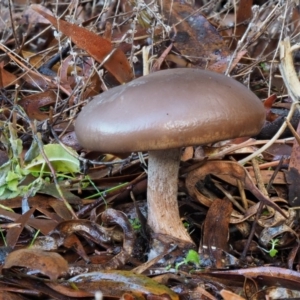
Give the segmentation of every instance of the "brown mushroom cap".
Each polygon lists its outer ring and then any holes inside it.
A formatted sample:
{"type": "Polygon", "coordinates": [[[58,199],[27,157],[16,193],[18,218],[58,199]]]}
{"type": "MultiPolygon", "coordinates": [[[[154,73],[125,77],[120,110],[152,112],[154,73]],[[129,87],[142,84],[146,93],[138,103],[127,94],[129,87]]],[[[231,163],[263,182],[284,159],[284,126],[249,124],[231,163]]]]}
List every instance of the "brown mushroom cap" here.
{"type": "Polygon", "coordinates": [[[265,118],[265,110],[260,100],[249,90],[243,85],[235,80],[220,74],[204,70],[184,68],[164,70],[139,78],[121,86],[112,89],[97,96],[82,110],[76,121],[76,135],[81,145],[91,150],[96,150],[104,152],[124,152],[169,149],[186,146],[210,143],[243,136],[252,136],[258,134],[263,125],[265,118]]]}

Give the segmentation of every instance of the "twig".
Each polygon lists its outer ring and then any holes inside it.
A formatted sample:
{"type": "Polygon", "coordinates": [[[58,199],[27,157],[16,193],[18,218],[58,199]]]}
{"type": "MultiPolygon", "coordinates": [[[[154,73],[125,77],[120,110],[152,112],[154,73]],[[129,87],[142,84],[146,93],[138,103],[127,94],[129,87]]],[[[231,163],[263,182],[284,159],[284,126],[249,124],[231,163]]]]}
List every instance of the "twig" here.
{"type": "MultiPolygon", "coordinates": [[[[263,207],[263,202],[260,202],[255,218],[255,219],[252,225],[251,231],[248,238],[245,246],[243,251],[241,255],[241,259],[243,259],[245,258],[247,253],[250,246],[250,244],[253,239],[256,229],[257,223],[258,225],[259,218],[261,215],[263,207]]],[[[268,193],[264,186],[259,167],[257,160],[254,158],[253,157],[252,162],[256,179],[259,189],[266,197],[268,197],[268,193]]]]}
{"type": "MultiPolygon", "coordinates": [[[[219,152],[209,155],[208,159],[211,160],[220,159],[229,154],[235,151],[245,147],[249,147],[258,145],[262,145],[269,141],[267,140],[259,140],[249,139],[239,144],[233,144],[226,148],[226,147],[222,150],[219,151],[219,152]]],[[[275,141],[275,143],[282,144],[284,144],[293,143],[294,139],[293,137],[289,138],[282,139],[275,141]]]]}
{"type": "Polygon", "coordinates": [[[296,72],[294,67],[293,56],[293,51],[298,49],[300,47],[299,43],[291,47],[290,40],[287,36],[283,41],[280,42],[280,62],[279,69],[281,73],[284,82],[289,94],[293,101],[290,111],[286,118],[286,122],[283,123],[278,131],[271,140],[258,150],[253,153],[247,157],[238,162],[242,165],[244,164],[270,147],[280,136],[287,126],[287,121],[290,121],[293,115],[296,108],[296,106],[300,112],[300,107],[298,106],[300,98],[300,83],[296,72]]]}
{"type": "Polygon", "coordinates": [[[300,99],[300,86],[296,71],[295,71],[292,52],[298,48],[300,44],[297,44],[292,47],[291,47],[289,38],[287,37],[281,42],[280,47],[280,57],[281,63],[279,66],[279,68],[283,78],[283,80],[290,96],[292,99],[294,103],[299,101],[300,99]]]}
{"type": "MultiPolygon", "coordinates": [[[[300,47],[299,43],[291,47],[289,38],[287,36],[280,44],[280,58],[281,62],[279,66],[280,71],[282,75],[284,82],[289,94],[293,101],[291,108],[286,120],[290,121],[296,108],[300,111],[299,103],[300,97],[300,86],[296,71],[294,67],[293,60],[292,51],[296,50],[300,47]]],[[[287,122],[284,122],[278,131],[272,139],[257,151],[242,160],[239,161],[240,164],[244,164],[256,156],[260,154],[272,145],[280,136],[287,126],[287,122]]]]}
{"type": "Polygon", "coordinates": [[[294,128],[290,122],[290,121],[285,118],[287,125],[289,129],[295,138],[295,139],[298,143],[300,146],[300,137],[297,132],[294,128]]]}
{"type": "Polygon", "coordinates": [[[246,244],[242,253],[240,259],[243,260],[246,258],[247,253],[250,246],[250,244],[253,239],[255,233],[257,222],[258,224],[258,219],[261,214],[264,204],[261,200],[259,203],[259,206],[257,210],[254,222],[253,222],[251,230],[247,240],[246,244]]]}
{"type": "Polygon", "coordinates": [[[272,175],[270,179],[266,188],[266,189],[269,194],[269,190],[270,190],[274,180],[282,166],[284,160],[284,156],[282,156],[272,175]]]}
{"type": "MultiPolygon", "coordinates": [[[[280,48],[281,43],[278,43],[278,44],[275,51],[272,59],[271,62],[269,77],[269,83],[273,82],[272,81],[273,73],[273,65],[276,60],[277,55],[280,48]]],[[[284,13],[282,19],[282,24],[280,32],[279,41],[282,41],[282,39],[286,22],[287,15],[288,11],[288,4],[287,2],[285,8],[284,13]]],[[[269,84],[268,96],[269,95],[270,95],[271,88],[271,84],[269,84]]]]}
{"type": "Polygon", "coordinates": [[[264,185],[264,184],[260,170],[258,162],[254,157],[251,161],[252,161],[253,168],[257,184],[258,187],[261,192],[267,197],[268,197],[268,193],[264,185]]]}
{"type": "Polygon", "coordinates": [[[243,184],[241,180],[237,179],[237,185],[241,199],[241,201],[245,210],[249,209],[248,208],[248,204],[246,196],[245,191],[243,184]]]}
{"type": "MultiPolygon", "coordinates": [[[[279,138],[286,128],[287,126],[286,122],[284,122],[278,131],[273,137],[273,138],[266,143],[266,144],[256,151],[250,155],[243,159],[238,162],[242,165],[243,165],[266,150],[267,149],[279,138]]],[[[287,120],[290,120],[292,117],[297,105],[298,105],[298,102],[294,102],[291,107],[291,108],[287,117],[287,120]]]]}
{"type": "Polygon", "coordinates": [[[225,197],[236,207],[243,213],[245,213],[245,208],[241,206],[239,202],[235,199],[235,197],[224,188],[223,189],[222,185],[216,182],[215,185],[223,194],[224,192],[225,197]]]}
{"type": "Polygon", "coordinates": [[[18,41],[18,36],[15,29],[15,24],[13,16],[12,8],[12,4],[13,2],[9,0],[8,3],[10,19],[11,23],[11,27],[13,32],[14,40],[15,38],[16,47],[18,50],[22,50],[20,48],[19,39],[18,41]]]}

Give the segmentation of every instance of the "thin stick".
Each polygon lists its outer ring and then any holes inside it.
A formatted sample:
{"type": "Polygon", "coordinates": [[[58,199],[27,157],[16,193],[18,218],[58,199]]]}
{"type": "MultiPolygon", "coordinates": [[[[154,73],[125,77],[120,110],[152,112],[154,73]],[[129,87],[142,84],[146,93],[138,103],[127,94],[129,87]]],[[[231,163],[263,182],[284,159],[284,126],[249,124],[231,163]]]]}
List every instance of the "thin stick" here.
{"type": "MultiPolygon", "coordinates": [[[[266,150],[267,149],[277,140],[287,127],[287,123],[285,122],[284,122],[278,131],[273,137],[273,138],[269,140],[266,144],[256,151],[242,160],[238,161],[241,165],[243,165],[266,150]]],[[[298,102],[294,102],[291,107],[291,108],[287,117],[287,120],[291,120],[292,117],[297,105],[298,105],[298,102]]]]}
{"type": "MultiPolygon", "coordinates": [[[[283,80],[288,91],[289,96],[292,98],[293,102],[289,113],[286,120],[290,121],[296,108],[300,111],[299,103],[300,97],[300,86],[296,71],[295,71],[292,52],[298,49],[299,45],[291,47],[289,37],[280,42],[280,58],[281,62],[279,66],[280,71],[282,75],[283,80]]],[[[278,131],[273,138],[260,149],[249,156],[239,161],[240,164],[244,164],[256,156],[260,154],[272,145],[280,136],[287,126],[287,122],[284,122],[278,131]]]]}

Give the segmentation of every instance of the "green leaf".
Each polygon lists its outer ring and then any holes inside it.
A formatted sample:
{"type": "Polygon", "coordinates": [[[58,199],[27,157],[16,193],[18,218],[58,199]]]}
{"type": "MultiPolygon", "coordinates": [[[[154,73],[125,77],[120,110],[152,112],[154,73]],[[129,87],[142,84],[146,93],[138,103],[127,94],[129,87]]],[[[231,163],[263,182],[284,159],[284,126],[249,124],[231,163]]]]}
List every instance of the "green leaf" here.
{"type": "MultiPolygon", "coordinates": [[[[68,280],[68,282],[77,285],[80,290],[85,285],[86,287],[88,283],[93,283],[97,282],[97,286],[99,290],[106,288],[108,288],[115,291],[115,296],[119,298],[127,291],[139,295],[155,295],[152,298],[168,299],[173,300],[179,300],[179,296],[169,288],[157,282],[153,279],[141,274],[137,274],[131,271],[115,270],[100,270],[97,272],[82,274],[78,275],[68,280]],[[160,296],[165,295],[167,296],[160,296]]],[[[141,300],[141,297],[137,298],[141,300]]]]}
{"type": "Polygon", "coordinates": [[[183,265],[184,264],[192,263],[198,267],[200,265],[200,261],[198,253],[194,250],[190,249],[192,250],[189,250],[186,256],[183,261],[180,262],[175,265],[175,269],[178,270],[179,266],[183,265]]]}
{"type": "Polygon", "coordinates": [[[0,188],[0,197],[3,195],[6,189],[6,185],[2,185],[0,188]]]}
{"type": "MultiPolygon", "coordinates": [[[[64,149],[61,145],[57,144],[49,144],[44,146],[44,151],[48,159],[57,173],[75,173],[79,172],[79,160],[75,157],[77,157],[77,153],[72,149],[68,148],[69,152],[73,153],[74,157],[64,149]]],[[[46,162],[40,153],[36,158],[31,161],[25,168],[32,173],[39,173],[44,171],[49,173],[49,169],[47,166],[46,162]]]]}
{"type": "Polygon", "coordinates": [[[133,228],[133,229],[137,231],[141,229],[141,224],[138,218],[133,218],[135,219],[129,219],[130,222],[133,228]]]}
{"type": "Polygon", "coordinates": [[[275,257],[277,255],[278,251],[279,250],[273,249],[272,248],[269,252],[270,257],[275,257]]]}
{"type": "Polygon", "coordinates": [[[15,168],[15,174],[16,172],[19,176],[20,174],[20,178],[29,174],[30,173],[29,170],[27,170],[23,168],[21,168],[21,167],[18,163],[15,168]]]}
{"type": "Polygon", "coordinates": [[[8,183],[12,181],[14,181],[20,179],[22,179],[20,178],[22,177],[14,172],[10,171],[7,173],[6,182],[8,183]]]}
{"type": "Polygon", "coordinates": [[[11,180],[7,183],[7,187],[10,191],[14,192],[18,191],[18,188],[19,180],[17,179],[13,180],[11,180]]]}
{"type": "Polygon", "coordinates": [[[1,196],[1,200],[10,199],[14,198],[18,196],[20,196],[21,191],[19,189],[16,191],[10,191],[10,190],[6,188],[4,192],[1,196]]]}
{"type": "Polygon", "coordinates": [[[187,256],[186,254],[185,262],[188,263],[190,262],[193,263],[198,266],[200,263],[200,261],[198,253],[194,250],[189,250],[187,256]]]}

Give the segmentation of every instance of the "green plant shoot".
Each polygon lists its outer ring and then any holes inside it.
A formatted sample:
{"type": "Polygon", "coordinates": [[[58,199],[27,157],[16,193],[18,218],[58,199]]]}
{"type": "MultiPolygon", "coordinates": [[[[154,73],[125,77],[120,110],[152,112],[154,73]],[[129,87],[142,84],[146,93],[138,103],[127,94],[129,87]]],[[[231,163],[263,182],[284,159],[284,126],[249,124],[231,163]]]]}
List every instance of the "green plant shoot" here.
{"type": "Polygon", "coordinates": [[[268,243],[271,244],[271,249],[269,250],[263,249],[265,248],[259,247],[259,248],[270,255],[270,257],[275,257],[277,255],[278,251],[278,250],[274,248],[278,245],[279,241],[279,239],[273,239],[268,243]]]}
{"type": "Polygon", "coordinates": [[[198,253],[194,250],[190,249],[192,250],[189,250],[186,256],[183,261],[176,264],[175,269],[178,270],[179,266],[183,265],[184,264],[192,263],[197,267],[199,267],[200,263],[200,261],[198,253]]]}

